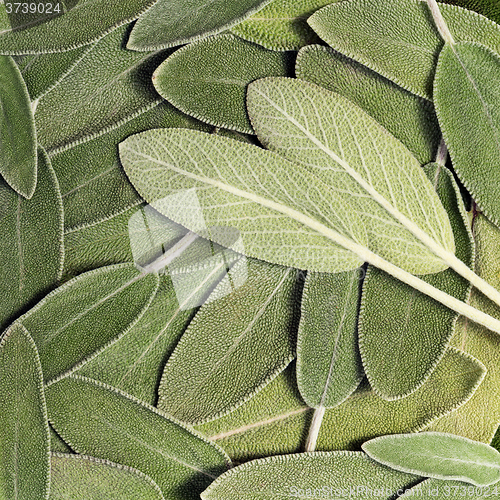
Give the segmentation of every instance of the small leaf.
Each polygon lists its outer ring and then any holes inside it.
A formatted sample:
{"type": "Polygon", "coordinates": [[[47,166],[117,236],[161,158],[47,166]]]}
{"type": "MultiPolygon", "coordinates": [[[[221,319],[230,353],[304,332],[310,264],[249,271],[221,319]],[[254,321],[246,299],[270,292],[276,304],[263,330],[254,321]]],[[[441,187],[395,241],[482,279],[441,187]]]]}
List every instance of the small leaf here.
{"type": "Polygon", "coordinates": [[[297,349],[297,380],[301,395],[309,406],[315,408],[336,406],[346,399],[359,385],[364,375],[357,344],[357,319],[360,288],[360,281],[365,272],[362,268],[351,271],[332,275],[326,274],[309,273],[306,278],[301,306],[301,316],[298,334],[297,349]]]}
{"type": "Polygon", "coordinates": [[[4,499],[29,500],[38,499],[43,500],[47,498],[49,485],[49,432],[43,387],[42,371],[35,344],[26,330],[21,325],[13,325],[2,336],[0,342],[0,372],[2,376],[0,387],[0,497],[4,499]]]}
{"type": "Polygon", "coordinates": [[[75,451],[135,468],[151,477],[158,485],[166,498],[173,500],[199,499],[199,494],[220,474],[229,467],[229,459],[221,449],[187,428],[170,419],[151,406],[144,404],[113,388],[82,377],[72,375],[47,387],[46,392],[48,412],[51,423],[75,451]]]}
{"type": "Polygon", "coordinates": [[[252,259],[243,259],[233,266],[232,272],[221,281],[211,296],[212,302],[203,305],[190,324],[166,365],[158,391],[159,395],[158,408],[179,420],[191,423],[199,423],[216,418],[233,410],[267,384],[290,363],[295,354],[295,334],[298,321],[297,305],[300,293],[295,269],[272,265],[252,259]],[[233,288],[239,281],[241,286],[233,288]]]}
{"type": "Polygon", "coordinates": [[[135,469],[108,461],[81,455],[66,455],[54,452],[51,457],[51,483],[49,500],[121,500],[125,498],[147,500],[164,500],[160,489],[152,479],[135,469]]]}
{"type": "Polygon", "coordinates": [[[166,0],[158,0],[154,6],[135,23],[127,45],[128,49],[141,51],[172,47],[190,42],[216,34],[232,27],[267,4],[270,0],[166,0]]]}
{"type": "Polygon", "coordinates": [[[35,190],[37,178],[37,156],[36,135],[31,105],[27,89],[21,74],[12,58],[8,56],[0,56],[0,173],[11,187],[25,198],[31,198],[35,190]]]}
{"type": "Polygon", "coordinates": [[[452,434],[429,432],[422,433],[381,436],[363,444],[362,448],[370,457],[390,467],[401,471],[439,479],[447,479],[464,481],[477,486],[487,486],[495,483],[500,480],[500,453],[488,445],[452,434]]]}
{"type": "Polygon", "coordinates": [[[38,153],[38,180],[36,192],[31,199],[26,200],[0,180],[0,269],[4,270],[0,283],[0,295],[2,299],[2,306],[0,312],[0,328],[4,328],[55,286],[60,277],[63,258],[63,213],[61,197],[57,180],[46,154],[40,149],[38,153]]]}
{"type": "Polygon", "coordinates": [[[434,86],[434,98],[436,110],[445,141],[449,149],[455,171],[482,211],[495,224],[500,225],[500,206],[497,189],[500,179],[497,174],[497,166],[500,161],[500,112],[497,106],[500,86],[497,82],[500,78],[500,57],[485,47],[477,44],[463,42],[444,47],[439,58],[434,86]]]}
{"type": "MultiPolygon", "coordinates": [[[[53,11],[38,15],[17,13],[6,14],[8,2],[0,2],[0,19],[4,16],[6,22],[2,24],[0,32],[0,53],[7,54],[31,54],[67,51],[93,42],[110,32],[115,28],[134,20],[154,4],[156,0],[94,0],[90,2],[86,0],[67,2],[72,7],[68,9],[61,1],[46,4],[45,8],[53,11]],[[57,15],[56,6],[60,9],[61,13],[57,15]]],[[[16,4],[11,4],[11,10],[15,10],[16,4]]]]}
{"type": "Polygon", "coordinates": [[[387,500],[395,495],[397,491],[413,485],[419,478],[416,476],[395,471],[379,465],[370,460],[365,454],[359,452],[339,451],[327,453],[321,452],[279,456],[256,460],[234,468],[217,478],[201,496],[202,500],[233,500],[237,498],[241,500],[275,500],[287,498],[337,498],[345,496],[357,499],[373,497],[373,491],[377,492],[376,496],[387,500]]]}
{"type": "Polygon", "coordinates": [[[286,76],[293,72],[293,59],[290,54],[279,53],[267,50],[259,46],[240,39],[230,34],[224,34],[189,44],[177,51],[169,57],[158,67],[153,76],[153,81],[156,89],[162,96],[182,111],[209,124],[251,134],[253,130],[247,115],[245,103],[247,85],[254,80],[267,76],[286,76]]]}

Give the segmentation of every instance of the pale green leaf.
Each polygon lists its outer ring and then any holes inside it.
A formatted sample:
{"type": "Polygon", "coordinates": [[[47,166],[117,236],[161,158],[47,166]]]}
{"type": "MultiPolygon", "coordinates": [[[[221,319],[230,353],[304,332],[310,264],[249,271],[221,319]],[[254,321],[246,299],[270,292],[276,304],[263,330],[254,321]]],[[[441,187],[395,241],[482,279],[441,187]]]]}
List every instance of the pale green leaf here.
{"type": "Polygon", "coordinates": [[[317,37],[307,23],[307,18],[320,8],[334,2],[336,0],[274,0],[258,12],[240,23],[231,29],[233,33],[245,39],[261,45],[271,50],[283,51],[288,50],[296,50],[310,43],[317,41],[317,37]]]}
{"type": "Polygon", "coordinates": [[[437,119],[431,103],[401,88],[377,73],[329,48],[318,45],[311,45],[303,48],[298,54],[296,64],[296,74],[298,78],[309,81],[344,96],[360,107],[370,115],[408,148],[423,165],[434,160],[441,136],[437,119]]]}
{"type": "Polygon", "coordinates": [[[123,264],[98,269],[81,275],[66,283],[49,294],[19,320],[31,334],[38,348],[45,381],[49,381],[79,366],[129,329],[145,311],[153,297],[158,286],[158,277],[154,274],[145,275],[139,272],[133,264],[123,264]]]}
{"type": "Polygon", "coordinates": [[[66,455],[54,452],[51,457],[51,483],[49,500],[122,500],[126,499],[135,500],[163,500],[164,498],[159,488],[153,480],[146,475],[135,469],[105,460],[82,455],[66,455]]]}
{"type": "Polygon", "coordinates": [[[449,149],[455,171],[483,213],[495,223],[500,225],[500,206],[497,187],[500,179],[497,173],[497,167],[500,161],[500,112],[497,105],[500,93],[500,57],[485,47],[477,44],[463,42],[451,46],[447,44],[443,49],[439,58],[434,86],[434,100],[439,121],[445,141],[449,149]]]}
{"type": "Polygon", "coordinates": [[[253,461],[237,467],[227,472],[217,479],[200,497],[204,500],[252,500],[305,499],[338,498],[346,497],[358,499],[365,498],[373,498],[376,490],[376,496],[387,500],[395,496],[397,492],[414,484],[420,478],[416,476],[395,471],[375,463],[364,454],[359,452],[340,451],[328,453],[316,452],[272,457],[253,461]]]}
{"type": "Polygon", "coordinates": [[[22,14],[23,7],[19,8],[19,12],[15,14],[16,2],[0,2],[0,17],[3,21],[0,25],[0,53],[7,54],[31,54],[66,51],[94,42],[117,27],[125,24],[137,18],[155,3],[155,0],[71,0],[69,1],[56,1],[44,4],[46,10],[50,4],[52,13],[36,14],[22,14]],[[6,3],[11,3],[13,14],[7,14],[6,3]],[[55,8],[57,4],[62,14],[56,14],[55,8]]]}
{"type": "MultiPolygon", "coordinates": [[[[437,31],[430,12],[425,1],[417,0],[349,0],[330,5],[315,13],[308,21],[312,28],[334,49],[360,62],[412,92],[428,99],[432,99],[432,89],[436,63],[444,42],[437,31]]],[[[500,51],[500,27],[488,19],[475,13],[455,6],[440,4],[440,10],[452,34],[456,41],[474,41],[479,42],[496,51],[500,51]]]]}
{"type": "Polygon", "coordinates": [[[158,391],[159,395],[158,408],[180,420],[191,423],[199,423],[216,418],[233,410],[267,384],[288,365],[295,355],[295,338],[299,314],[298,307],[301,289],[296,270],[273,265],[252,259],[243,259],[233,267],[231,275],[226,276],[215,289],[211,297],[212,302],[203,305],[190,324],[166,365],[158,391]]]}
{"type": "Polygon", "coordinates": [[[445,210],[417,160],[402,143],[388,133],[367,113],[344,97],[304,81],[282,78],[268,78],[252,83],[248,91],[248,111],[259,140],[268,148],[303,166],[329,186],[335,186],[336,196],[340,192],[349,197],[349,204],[345,204],[342,212],[351,218],[351,211],[356,211],[366,228],[370,250],[411,273],[423,274],[441,271],[448,266],[423,243],[422,236],[418,239],[411,227],[412,223],[433,240],[432,245],[454,253],[453,233],[445,210]]]}
{"type": "MultiPolygon", "coordinates": [[[[359,343],[364,368],[373,389],[382,397],[390,400],[406,396],[423,384],[443,354],[454,329],[457,317],[456,313],[376,268],[370,265],[364,282],[359,323],[359,343]]],[[[474,247],[468,219],[464,209],[460,193],[451,173],[445,168],[433,163],[424,168],[449,215],[454,233],[457,257],[472,268],[474,261],[474,247]]],[[[442,272],[422,277],[426,282],[465,302],[470,293],[470,284],[450,268],[442,272]]]]}
{"type": "Polygon", "coordinates": [[[487,497],[496,497],[498,494],[498,486],[475,487],[461,481],[445,480],[431,478],[423,481],[412,488],[404,492],[403,500],[408,500],[408,498],[417,498],[441,500],[449,499],[451,497],[465,497],[471,500],[483,500],[487,497]]]}
{"type": "Polygon", "coordinates": [[[476,486],[487,486],[495,483],[500,480],[500,453],[489,445],[451,434],[432,432],[422,432],[424,433],[391,435],[379,437],[364,443],[361,448],[372,458],[383,464],[400,471],[433,478],[465,481],[476,486]]]}
{"type": "Polygon", "coordinates": [[[158,485],[166,498],[173,500],[199,499],[199,494],[219,475],[226,470],[230,464],[226,454],[218,447],[191,430],[172,420],[157,410],[113,388],[82,377],[72,375],[46,388],[47,405],[50,422],[75,451],[135,468],[151,477],[158,485]]]}
{"type": "Polygon", "coordinates": [[[153,76],[153,80],[156,90],[166,99],[182,111],[209,124],[251,134],[253,130],[247,115],[245,101],[247,85],[254,80],[268,76],[286,76],[293,73],[293,59],[292,54],[273,52],[229,34],[220,35],[189,44],[175,52],[158,67],[153,76]]]}
{"type": "Polygon", "coordinates": [[[8,56],[0,56],[0,174],[15,191],[26,198],[31,198],[35,190],[37,179],[37,156],[36,135],[31,105],[26,85],[20,72],[12,58],[8,56]]]}
{"type": "MultiPolygon", "coordinates": [[[[323,451],[338,450],[358,450],[364,441],[380,435],[418,431],[441,416],[448,414],[468,400],[484,378],[485,368],[477,360],[454,349],[449,349],[434,371],[421,388],[404,399],[388,402],[377,396],[367,384],[363,384],[354,394],[337,407],[326,410],[317,443],[317,450],[323,451]]],[[[222,446],[234,460],[243,461],[273,454],[302,452],[313,412],[300,398],[296,385],[293,365],[249,401],[228,415],[197,427],[208,437],[222,446]]]]}
{"type": "Polygon", "coordinates": [[[357,269],[348,272],[336,274],[327,274],[309,273],[306,278],[301,305],[301,314],[297,344],[297,380],[301,395],[309,407],[334,407],[346,399],[359,385],[364,375],[357,343],[357,320],[360,285],[364,275],[364,269],[357,269]]]}
{"type": "Polygon", "coordinates": [[[154,6],[136,22],[132,31],[127,45],[128,49],[140,51],[172,47],[204,38],[210,35],[214,35],[234,26],[266,5],[271,0],[158,0],[154,6]]]}
{"type": "Polygon", "coordinates": [[[12,325],[0,338],[0,371],[1,375],[0,396],[0,498],[7,500],[21,500],[46,499],[48,495],[49,481],[49,432],[43,387],[43,382],[40,362],[34,342],[26,330],[21,325],[12,325]]]}
{"type": "Polygon", "coordinates": [[[54,287],[60,277],[63,258],[63,214],[61,197],[57,180],[46,154],[40,149],[38,153],[38,179],[36,191],[32,198],[28,200],[17,194],[8,186],[0,180],[0,269],[2,269],[2,278],[0,282],[0,294],[2,301],[0,312],[0,328],[4,328],[31,305],[54,287]]]}

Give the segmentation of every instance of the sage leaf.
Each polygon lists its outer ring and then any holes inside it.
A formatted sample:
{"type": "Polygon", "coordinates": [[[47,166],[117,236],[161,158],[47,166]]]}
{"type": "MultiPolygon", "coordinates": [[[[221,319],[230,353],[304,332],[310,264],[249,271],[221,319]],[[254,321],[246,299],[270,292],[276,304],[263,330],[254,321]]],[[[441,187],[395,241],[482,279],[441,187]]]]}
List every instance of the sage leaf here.
{"type": "Polygon", "coordinates": [[[31,305],[54,287],[61,275],[63,256],[63,215],[61,197],[57,180],[45,152],[39,148],[38,155],[38,177],[37,188],[31,199],[27,200],[13,191],[4,183],[0,181],[0,266],[4,273],[0,282],[0,295],[2,299],[2,306],[0,312],[0,327],[4,328],[31,305]]]}
{"type": "MultiPolygon", "coordinates": [[[[50,52],[62,52],[92,43],[116,28],[136,19],[156,2],[153,0],[97,0],[90,2],[86,0],[70,2],[56,2],[52,3],[52,13],[47,12],[36,16],[18,13],[7,14],[7,2],[0,3],[0,19],[4,18],[0,31],[0,54],[34,54],[50,52]],[[56,10],[56,5],[61,10],[59,14],[56,10]]],[[[14,12],[15,4],[10,7],[14,12]]]]}
{"type": "MultiPolygon", "coordinates": [[[[437,60],[444,43],[437,30],[425,1],[415,0],[394,0],[390,4],[382,0],[351,0],[346,2],[338,2],[319,10],[308,19],[310,25],[320,37],[334,49],[360,62],[406,89],[424,98],[431,99],[433,92],[433,82],[437,60]]],[[[440,4],[441,12],[456,41],[472,41],[481,43],[495,51],[500,52],[500,27],[488,19],[473,12],[454,6],[440,4]]]]}
{"type": "Polygon", "coordinates": [[[332,0],[274,0],[250,17],[244,20],[232,28],[231,32],[242,38],[261,45],[271,50],[279,51],[296,50],[312,42],[317,41],[317,37],[308,25],[306,20],[316,10],[329,4],[332,0]]]}
{"type": "Polygon", "coordinates": [[[247,115],[245,104],[246,90],[248,84],[256,79],[268,76],[286,76],[293,73],[293,59],[290,54],[273,52],[229,34],[223,34],[186,45],[167,58],[156,70],[153,76],[153,82],[158,93],[182,111],[209,124],[251,134],[253,130],[247,115]]]}
{"type": "Polygon", "coordinates": [[[284,498],[318,499],[327,496],[335,497],[335,491],[349,492],[349,496],[355,498],[369,498],[373,496],[373,491],[380,491],[382,498],[388,499],[395,495],[397,491],[413,485],[419,478],[414,475],[401,473],[376,464],[361,452],[338,451],[329,453],[309,453],[271,457],[250,462],[234,468],[217,478],[201,496],[203,500],[231,500],[237,497],[242,500],[270,500],[284,498]]]}
{"type": "Polygon", "coordinates": [[[58,453],[72,453],[72,451],[69,447],[55,431],[49,424],[50,440],[50,451],[58,453]]]}
{"type": "Polygon", "coordinates": [[[136,469],[88,456],[53,453],[51,457],[51,483],[49,500],[101,500],[105,498],[111,500],[118,500],[126,498],[146,500],[163,500],[164,498],[159,488],[153,480],[136,469]]]}
{"type": "Polygon", "coordinates": [[[21,325],[12,325],[2,336],[0,342],[0,370],[2,374],[2,382],[0,386],[0,405],[2,409],[0,416],[1,431],[0,436],[0,498],[21,500],[46,499],[48,495],[50,466],[49,461],[49,432],[43,387],[42,371],[35,344],[26,330],[21,325]]]}
{"type": "Polygon", "coordinates": [[[500,8],[497,2],[493,0],[447,0],[447,3],[449,3],[460,6],[467,9],[475,11],[489,18],[497,23],[500,22],[500,8]]]}
{"type": "Polygon", "coordinates": [[[470,484],[459,481],[445,480],[431,478],[423,481],[405,492],[402,496],[403,500],[407,500],[407,498],[417,496],[421,498],[443,500],[456,492],[459,494],[465,493],[470,500],[478,500],[490,494],[495,495],[495,490],[496,486],[492,488],[488,486],[484,488],[471,486],[470,484]]]}
{"type": "Polygon", "coordinates": [[[401,471],[439,479],[445,479],[458,480],[470,483],[476,486],[487,486],[495,483],[500,480],[500,452],[485,444],[451,434],[431,432],[413,434],[393,435],[378,437],[363,444],[362,448],[370,457],[383,464],[401,471]]]}
{"type": "Polygon", "coordinates": [[[296,77],[315,84],[342,95],[363,109],[411,151],[422,165],[434,160],[441,138],[441,134],[434,109],[431,103],[403,89],[381,75],[327,47],[316,45],[308,45],[299,51],[296,63],[296,77]]]}
{"type": "Polygon", "coordinates": [[[128,49],[141,51],[172,47],[201,39],[210,35],[214,35],[232,27],[267,4],[271,0],[209,0],[158,0],[154,6],[136,22],[132,31],[127,45],[128,49]]]}
{"type": "Polygon", "coordinates": [[[334,274],[308,273],[305,283],[301,306],[301,314],[297,344],[297,380],[301,395],[306,403],[313,408],[327,408],[336,406],[346,399],[359,385],[364,375],[357,343],[357,319],[360,288],[360,281],[365,273],[363,269],[334,274]]]}
{"type": "Polygon", "coordinates": [[[203,490],[231,464],[226,454],[217,446],[153,408],[109,386],[78,376],[72,375],[47,387],[46,392],[48,412],[51,423],[75,451],[135,468],[152,478],[160,488],[165,498],[176,500],[197,499],[203,490]]]}
{"type": "Polygon", "coordinates": [[[452,254],[455,250],[452,231],[446,212],[419,164],[404,145],[385,131],[371,116],[342,96],[300,80],[270,78],[251,83],[248,93],[248,111],[259,140],[268,148],[281,154],[291,161],[299,163],[324,182],[354,199],[347,207],[358,212],[366,227],[369,249],[409,272],[422,274],[441,271],[448,266],[417,238],[415,231],[411,229],[412,223],[432,239],[432,248],[442,247],[452,254]]]}
{"type": "Polygon", "coordinates": [[[301,289],[294,269],[277,266],[251,259],[245,259],[234,265],[231,275],[225,276],[213,292],[212,302],[202,306],[191,323],[165,366],[158,392],[158,408],[184,422],[197,423],[213,419],[234,409],[264,386],[286,367],[295,356],[295,338],[299,312],[297,307],[301,289]],[[242,281],[241,286],[235,288],[232,283],[242,281]]]}
{"type": "MultiPolygon", "coordinates": [[[[316,448],[321,451],[340,450],[359,450],[362,443],[374,437],[387,434],[419,431],[440,417],[448,414],[468,401],[481,383],[485,375],[485,367],[472,357],[455,349],[448,349],[424,385],[408,397],[395,401],[385,401],[375,394],[367,383],[362,383],[356,392],[340,405],[326,410],[319,434],[316,448]]],[[[293,364],[246,403],[226,416],[196,427],[205,435],[222,446],[234,460],[245,461],[273,454],[297,453],[303,450],[313,411],[303,402],[298,392],[293,364]]]]}
{"type": "MultiPolygon", "coordinates": [[[[406,396],[423,384],[443,354],[454,329],[458,314],[454,312],[376,268],[369,266],[364,282],[359,321],[359,344],[364,368],[371,386],[382,398],[390,400],[406,396]]],[[[468,219],[464,209],[460,193],[451,173],[444,167],[434,163],[427,165],[424,169],[448,213],[455,237],[456,256],[472,268],[474,263],[474,247],[468,219]]],[[[470,284],[450,268],[442,272],[421,277],[427,282],[462,301],[467,301],[470,290],[470,284]]]]}
{"type": "Polygon", "coordinates": [[[45,381],[49,381],[79,366],[125,332],[140,317],[151,301],[158,286],[158,277],[154,274],[142,275],[133,264],[122,264],[99,269],[83,274],[64,284],[49,294],[19,320],[31,334],[38,348],[45,381]]]}
{"type": "Polygon", "coordinates": [[[499,90],[495,83],[500,76],[500,57],[481,45],[464,42],[451,46],[447,44],[443,49],[439,58],[434,87],[434,98],[436,110],[445,141],[450,151],[455,171],[484,214],[499,226],[500,223],[500,206],[497,200],[496,166],[500,160],[500,114],[496,106],[499,90]],[[453,91],[453,100],[448,93],[453,91]],[[467,107],[462,106],[466,101],[467,107]]]}
{"type": "Polygon", "coordinates": [[[52,154],[108,132],[158,104],[162,100],[156,92],[150,79],[154,70],[167,54],[150,52],[140,54],[126,50],[123,46],[129,27],[123,25],[97,42],[65,76],[56,87],[41,97],[36,108],[35,118],[38,134],[38,141],[52,154]]]}
{"type": "Polygon", "coordinates": [[[9,185],[18,193],[27,198],[31,198],[35,190],[37,178],[37,156],[36,135],[31,105],[27,89],[20,72],[12,58],[8,56],[0,56],[0,173],[9,185]]]}

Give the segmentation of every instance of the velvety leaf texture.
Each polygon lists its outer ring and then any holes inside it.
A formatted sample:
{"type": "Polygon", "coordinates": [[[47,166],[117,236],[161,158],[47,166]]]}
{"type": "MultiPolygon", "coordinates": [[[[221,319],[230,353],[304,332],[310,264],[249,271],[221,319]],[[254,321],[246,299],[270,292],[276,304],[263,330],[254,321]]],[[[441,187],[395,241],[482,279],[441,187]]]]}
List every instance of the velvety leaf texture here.
{"type": "Polygon", "coordinates": [[[500,5],[494,0],[446,0],[446,3],[457,5],[467,9],[472,10],[481,14],[489,18],[497,23],[500,23],[500,5]]]}

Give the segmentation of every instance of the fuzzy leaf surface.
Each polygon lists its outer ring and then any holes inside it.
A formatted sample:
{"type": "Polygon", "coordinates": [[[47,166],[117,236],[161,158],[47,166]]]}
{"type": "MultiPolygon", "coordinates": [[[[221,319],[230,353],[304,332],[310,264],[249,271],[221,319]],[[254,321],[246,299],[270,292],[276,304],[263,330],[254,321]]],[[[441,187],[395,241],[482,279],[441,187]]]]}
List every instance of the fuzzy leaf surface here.
{"type": "Polygon", "coordinates": [[[500,22],[500,5],[494,0],[446,0],[446,4],[447,3],[460,6],[467,9],[472,10],[481,14],[498,23],[500,22]]]}
{"type": "Polygon", "coordinates": [[[408,500],[409,497],[413,498],[418,495],[418,498],[443,500],[455,492],[461,495],[465,495],[472,500],[478,500],[495,491],[496,486],[483,488],[479,487],[475,487],[461,481],[445,480],[431,478],[425,480],[413,487],[400,497],[403,500],[408,500]]]}
{"type": "Polygon", "coordinates": [[[49,459],[49,432],[43,387],[43,382],[40,362],[34,342],[26,330],[21,325],[12,325],[2,336],[0,342],[0,371],[2,375],[2,382],[0,386],[0,406],[2,410],[0,414],[0,497],[4,499],[26,500],[39,499],[46,499],[48,495],[50,466],[49,459]]]}
{"type": "Polygon", "coordinates": [[[229,34],[220,35],[189,44],[177,51],[169,57],[158,67],[153,76],[154,85],[159,94],[185,113],[211,125],[239,131],[245,133],[254,134],[246,110],[245,101],[247,85],[257,79],[269,76],[286,76],[293,73],[293,58],[291,54],[274,52],[229,34]]]}
{"type": "MultiPolygon", "coordinates": [[[[330,5],[315,13],[308,21],[317,34],[334,49],[360,62],[406,89],[424,98],[432,99],[435,68],[439,55],[444,43],[437,30],[425,1],[417,0],[394,0],[389,3],[383,0],[354,0],[330,5]]],[[[455,6],[440,4],[440,10],[453,36],[456,41],[473,41],[482,43],[496,52],[500,52],[500,26],[488,19],[475,13],[455,6]]]]}
{"type": "Polygon", "coordinates": [[[150,477],[158,484],[165,498],[176,500],[199,499],[199,495],[214,479],[228,468],[229,460],[222,450],[197,434],[167,417],[154,408],[141,402],[113,388],[82,377],[72,375],[46,388],[48,413],[51,423],[76,452],[108,460],[137,469],[150,477]]]}

